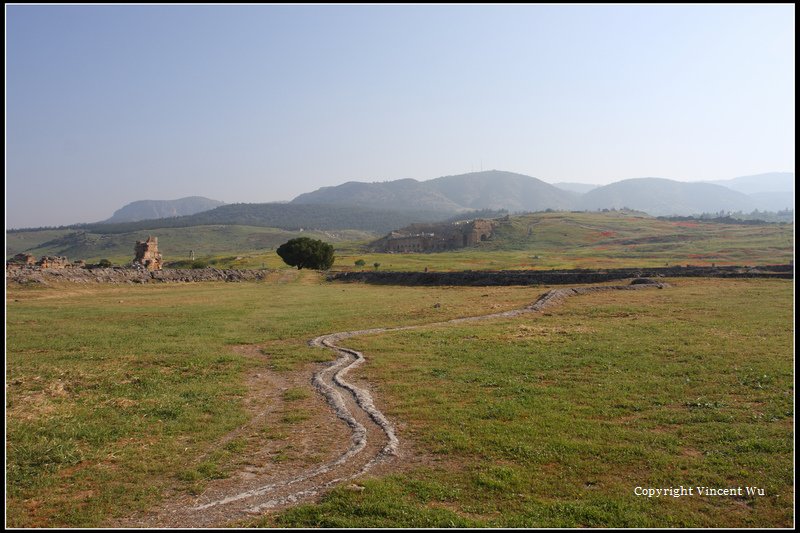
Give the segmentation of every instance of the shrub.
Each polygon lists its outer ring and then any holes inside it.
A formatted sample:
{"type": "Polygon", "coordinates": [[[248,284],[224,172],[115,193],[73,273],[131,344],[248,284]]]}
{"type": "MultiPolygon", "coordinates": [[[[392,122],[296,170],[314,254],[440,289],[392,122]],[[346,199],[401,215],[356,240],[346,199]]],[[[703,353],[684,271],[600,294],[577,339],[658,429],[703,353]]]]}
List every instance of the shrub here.
{"type": "Polygon", "coordinates": [[[299,269],[306,268],[321,270],[325,270],[330,268],[334,261],[334,249],[332,245],[319,240],[312,239],[308,237],[302,237],[289,240],[277,248],[276,252],[283,260],[287,264],[291,266],[295,266],[299,269]]]}

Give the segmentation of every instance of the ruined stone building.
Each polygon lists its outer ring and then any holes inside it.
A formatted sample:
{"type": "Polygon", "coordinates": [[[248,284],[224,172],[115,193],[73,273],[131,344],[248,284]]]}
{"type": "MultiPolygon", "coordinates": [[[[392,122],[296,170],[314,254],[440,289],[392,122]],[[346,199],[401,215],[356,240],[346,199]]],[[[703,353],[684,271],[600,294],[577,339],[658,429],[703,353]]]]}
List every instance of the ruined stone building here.
{"type": "Polygon", "coordinates": [[[69,261],[67,257],[59,256],[44,256],[35,264],[43,269],[60,269],[67,268],[72,266],[69,261]]]}
{"type": "Polygon", "coordinates": [[[34,255],[27,253],[19,253],[6,262],[6,267],[13,269],[31,268],[46,269],[85,268],[85,262],[81,260],[70,263],[69,258],[62,256],[43,256],[37,261],[34,255]]]}
{"type": "Polygon", "coordinates": [[[161,270],[162,266],[162,257],[158,250],[157,237],[148,236],[147,241],[137,241],[135,247],[135,258],[133,262],[135,266],[142,266],[151,271],[156,270],[161,270]]]}
{"type": "Polygon", "coordinates": [[[370,245],[374,250],[386,252],[435,252],[456,249],[474,245],[491,238],[496,222],[483,219],[451,223],[429,224],[413,224],[403,229],[394,231],[370,245]]]}
{"type": "Polygon", "coordinates": [[[28,267],[32,266],[37,262],[34,256],[28,253],[17,253],[14,257],[7,261],[6,265],[12,267],[28,267]]]}

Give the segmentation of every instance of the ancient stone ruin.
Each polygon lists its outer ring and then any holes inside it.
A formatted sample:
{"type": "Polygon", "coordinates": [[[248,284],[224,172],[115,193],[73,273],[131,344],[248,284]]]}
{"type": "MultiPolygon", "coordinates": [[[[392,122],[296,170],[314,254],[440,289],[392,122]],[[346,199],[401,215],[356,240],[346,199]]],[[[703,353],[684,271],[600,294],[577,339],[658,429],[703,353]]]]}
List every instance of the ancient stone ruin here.
{"type": "Polygon", "coordinates": [[[72,266],[69,261],[67,257],[61,256],[44,256],[35,264],[43,269],[60,269],[67,268],[72,266]]]}
{"type": "Polygon", "coordinates": [[[474,245],[491,238],[497,222],[492,220],[476,219],[475,220],[450,223],[428,224],[413,224],[403,229],[394,231],[381,239],[372,243],[371,246],[374,250],[386,252],[435,252],[456,249],[474,245]]]}
{"type": "Polygon", "coordinates": [[[31,269],[35,268],[39,270],[59,270],[69,268],[85,268],[85,262],[81,260],[71,263],[67,257],[61,256],[43,256],[37,262],[36,257],[28,253],[19,253],[6,262],[7,269],[31,269]]]}
{"type": "Polygon", "coordinates": [[[150,271],[161,270],[162,266],[162,257],[158,250],[157,237],[148,236],[147,241],[137,241],[135,247],[135,258],[133,262],[133,266],[143,267],[150,271]]]}
{"type": "Polygon", "coordinates": [[[27,253],[17,253],[14,257],[7,261],[7,266],[16,267],[29,267],[35,265],[36,261],[35,256],[27,253]]]}

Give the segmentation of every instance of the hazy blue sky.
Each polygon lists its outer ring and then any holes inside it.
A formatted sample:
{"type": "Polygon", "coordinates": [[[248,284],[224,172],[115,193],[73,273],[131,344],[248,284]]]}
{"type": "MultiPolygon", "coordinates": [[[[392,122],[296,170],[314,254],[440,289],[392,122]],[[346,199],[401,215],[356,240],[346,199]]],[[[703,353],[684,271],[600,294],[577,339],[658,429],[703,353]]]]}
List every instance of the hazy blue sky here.
{"type": "Polygon", "coordinates": [[[651,175],[682,180],[721,179],[773,171],[794,171],[795,113],[794,4],[763,6],[229,6],[6,6],[6,227],[53,225],[102,220],[129,201],[202,195],[227,202],[286,201],[303,192],[352,180],[427,179],[487,168],[528,174],[549,181],[607,182],[651,175]]]}

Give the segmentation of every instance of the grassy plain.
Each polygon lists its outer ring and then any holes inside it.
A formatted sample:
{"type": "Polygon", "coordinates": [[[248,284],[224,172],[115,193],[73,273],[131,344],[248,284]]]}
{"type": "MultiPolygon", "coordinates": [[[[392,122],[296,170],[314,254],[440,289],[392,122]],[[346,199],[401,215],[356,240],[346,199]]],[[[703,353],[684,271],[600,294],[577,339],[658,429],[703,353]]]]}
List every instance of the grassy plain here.
{"type": "Polygon", "coordinates": [[[402,438],[411,439],[415,451],[403,473],[365,482],[363,493],[339,488],[318,505],[303,505],[255,525],[346,527],[448,526],[557,527],[791,527],[794,519],[793,458],[792,284],[788,281],[676,280],[669,290],[608,293],[577,297],[542,316],[499,320],[478,325],[443,326],[350,339],[349,345],[370,355],[363,373],[380,388],[380,402],[387,415],[403,424],[402,438]],[[649,498],[634,496],[635,488],[755,486],[765,490],[763,498],[698,496],[649,498]]]}
{"type": "MultiPolygon", "coordinates": [[[[752,225],[665,221],[635,213],[623,212],[595,213],[563,213],[555,212],[511,217],[510,223],[499,226],[493,239],[473,247],[438,253],[377,253],[364,251],[365,240],[335,242],[336,258],[332,271],[349,271],[372,268],[378,262],[380,270],[407,271],[438,271],[633,267],[642,266],[697,265],[701,266],[786,264],[794,257],[794,224],[752,225]],[[366,267],[358,267],[353,263],[361,258],[365,261],[366,267]]],[[[254,268],[264,265],[270,268],[286,268],[273,251],[245,254],[235,263],[226,263],[224,259],[219,264],[254,268]]]]}
{"type": "Polygon", "coordinates": [[[430,271],[576,268],[605,268],[634,266],[697,265],[756,265],[786,263],[793,258],[794,224],[746,225],[666,221],[630,212],[586,213],[553,212],[511,217],[510,222],[498,227],[492,239],[475,247],[434,254],[365,254],[343,244],[338,246],[334,270],[355,270],[355,259],[364,259],[368,269],[377,261],[381,270],[420,271],[427,267],[430,271]]]}
{"type": "Polygon", "coordinates": [[[349,243],[370,240],[374,236],[368,232],[353,230],[309,231],[289,231],[275,228],[235,225],[211,225],[182,228],[164,228],[125,233],[103,234],[71,230],[22,231],[7,234],[6,250],[7,258],[25,250],[37,257],[45,255],[65,255],[71,260],[82,259],[93,264],[104,258],[118,265],[129,264],[133,258],[134,243],[138,240],[144,240],[150,235],[156,235],[165,261],[189,260],[192,250],[197,259],[211,260],[225,259],[220,263],[227,267],[250,268],[269,267],[279,261],[281,266],[286,267],[272,251],[291,238],[305,236],[333,243],[345,241],[349,243]],[[245,257],[250,258],[245,262],[241,261],[245,257]]]}
{"type": "Polygon", "coordinates": [[[271,228],[220,225],[157,229],[141,232],[105,235],[86,233],[61,234],[67,230],[10,233],[7,238],[7,257],[25,249],[36,255],[65,255],[72,260],[81,259],[93,262],[105,257],[117,265],[131,262],[134,242],[151,234],[159,237],[159,248],[166,262],[188,260],[193,249],[196,258],[222,268],[288,268],[273,250],[288,239],[303,235],[333,243],[337,249],[333,270],[356,270],[355,261],[364,258],[367,270],[379,262],[381,270],[419,271],[529,269],[575,268],[606,268],[631,266],[765,264],[785,263],[793,258],[793,224],[752,225],[664,221],[637,213],[613,211],[608,213],[558,212],[513,216],[509,223],[500,226],[492,240],[471,248],[441,253],[391,254],[366,252],[365,245],[379,236],[361,231],[314,231],[292,232],[271,228]]]}
{"type": "MultiPolygon", "coordinates": [[[[792,282],[772,280],[691,280],[676,280],[673,289],[582,295],[543,315],[352,338],[349,344],[366,352],[369,362],[358,371],[371,382],[380,408],[399,424],[399,436],[414,452],[400,461],[398,474],[364,481],[362,493],[338,488],[316,505],[304,505],[247,524],[265,526],[790,526],[793,520],[793,475],[792,282]],[[635,486],[759,486],[767,491],[763,498],[635,498],[635,486]]],[[[16,527],[100,526],[117,516],[148,509],[168,490],[198,492],[209,479],[226,476],[239,443],[220,445],[221,437],[245,421],[243,376],[262,363],[236,355],[235,345],[263,344],[270,371],[292,371],[331,357],[305,343],[319,333],[383,326],[425,323],[516,308],[532,301],[544,288],[405,288],[323,283],[315,273],[284,271],[264,283],[109,286],[10,287],[7,292],[7,525],[16,527]]],[[[268,429],[272,435],[287,435],[296,421],[288,415],[268,429]]],[[[289,390],[286,401],[307,398],[307,390],[289,390]]]]}
{"type": "MultiPolygon", "coordinates": [[[[260,363],[232,351],[237,344],[268,344],[270,370],[291,371],[307,363],[331,358],[328,352],[306,347],[306,340],[320,333],[386,324],[419,323],[454,317],[487,304],[480,289],[448,290],[347,287],[321,282],[316,272],[285,271],[262,283],[217,283],[129,286],[67,284],[47,287],[9,287],[7,291],[7,403],[7,521],[13,527],[95,526],[114,516],[150,507],[169,486],[196,493],[206,480],[225,475],[224,467],[234,450],[214,445],[222,436],[245,421],[243,376],[260,363]]],[[[513,308],[533,298],[530,290],[509,289],[491,291],[503,308],[513,308]]],[[[287,419],[284,424],[264,429],[272,434],[286,434],[294,419],[287,419]]]]}

